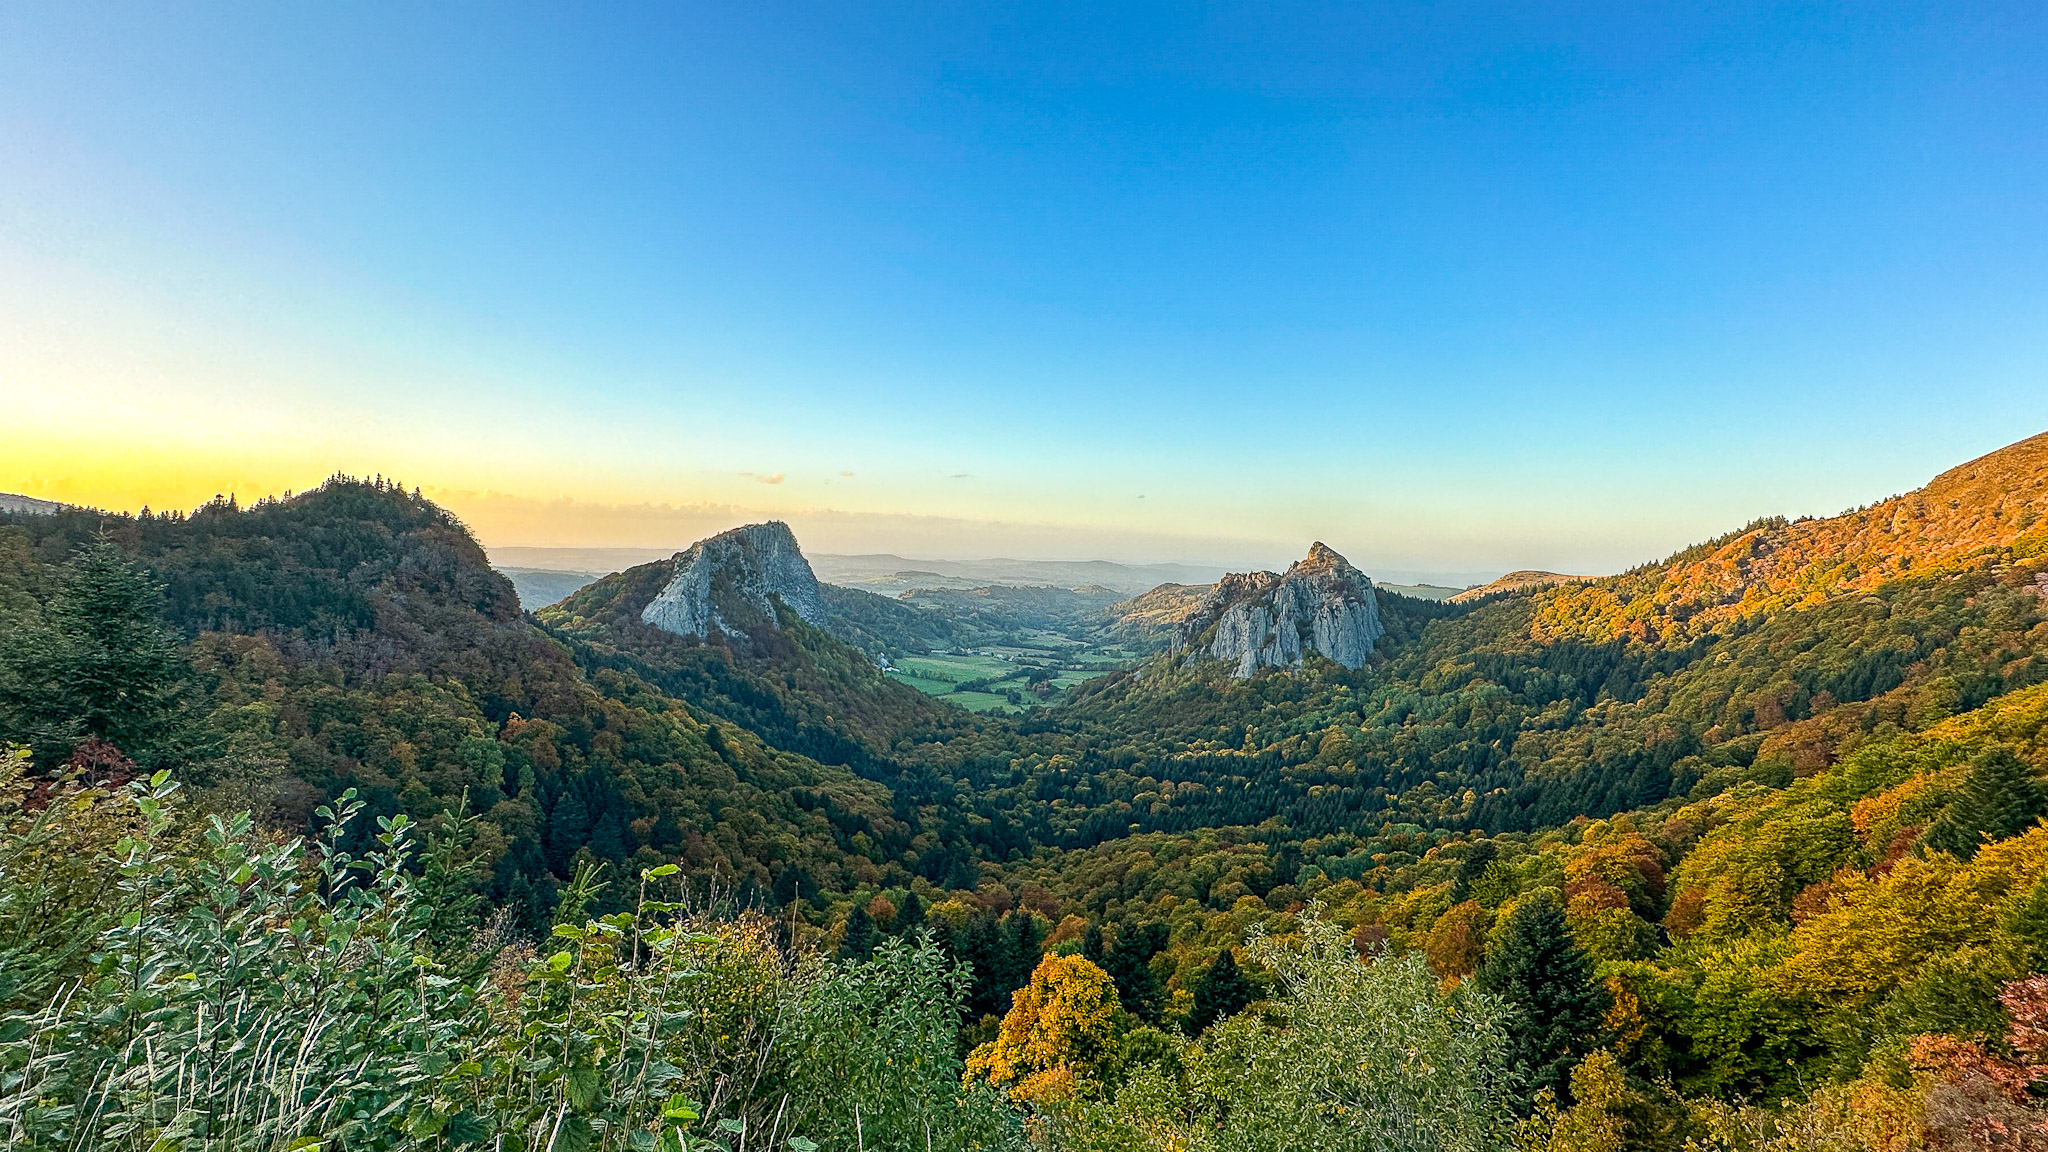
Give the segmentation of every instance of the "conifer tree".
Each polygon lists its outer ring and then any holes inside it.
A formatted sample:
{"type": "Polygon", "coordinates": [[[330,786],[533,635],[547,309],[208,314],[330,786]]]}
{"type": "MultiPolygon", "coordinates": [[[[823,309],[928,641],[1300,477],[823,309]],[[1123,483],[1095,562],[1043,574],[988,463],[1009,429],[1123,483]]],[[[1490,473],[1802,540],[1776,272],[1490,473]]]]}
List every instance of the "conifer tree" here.
{"type": "Polygon", "coordinates": [[[1107,958],[1104,936],[1099,925],[1091,923],[1084,932],[1080,955],[1092,963],[1103,965],[1107,958]]]}
{"type": "Polygon", "coordinates": [[[1192,1035],[1199,1035],[1214,1023],[1237,1013],[1256,999],[1256,990],[1238,967],[1232,949],[1226,947],[1197,983],[1193,991],[1193,1007],[1187,1022],[1187,1031],[1192,1035]]]}
{"type": "Polygon", "coordinates": [[[1001,948],[1000,933],[996,916],[985,911],[973,916],[959,935],[955,948],[955,959],[968,968],[972,976],[968,1005],[969,1019],[977,1019],[989,1015],[1000,1015],[1006,1006],[1003,998],[1010,989],[1002,983],[998,969],[1001,948]]]}
{"type": "Polygon", "coordinates": [[[2048,812],[2048,794],[2028,764],[2004,746],[1987,749],[1974,758],[1960,793],[1928,830],[1927,845],[1967,861],[1985,843],[2005,839],[2025,831],[2048,812]]]}
{"type": "Polygon", "coordinates": [[[1166,925],[1155,921],[1140,928],[1121,931],[1116,945],[1100,962],[1115,982],[1121,1002],[1128,1012],[1149,1024],[1158,1024],[1165,990],[1148,962],[1165,946],[1168,934],[1166,925]]]}
{"type": "Polygon", "coordinates": [[[1001,983],[1001,992],[1005,995],[1025,985],[1042,957],[1044,933],[1043,920],[1027,911],[1016,909],[1001,918],[997,976],[1001,983]]]}
{"type": "Polygon", "coordinates": [[[925,925],[925,907],[919,896],[914,891],[906,894],[903,904],[898,910],[895,928],[897,935],[911,936],[925,925]]]}
{"type": "Polygon", "coordinates": [[[877,935],[873,919],[863,905],[856,904],[846,920],[840,948],[840,955],[846,959],[865,960],[872,953],[877,935]]]}
{"type": "Polygon", "coordinates": [[[1561,900],[1552,890],[1539,890],[1518,903],[1509,921],[1503,941],[1478,970],[1479,987],[1504,1001],[1509,1058],[1522,1074],[1529,1094],[1546,1087],[1565,1095],[1570,1071],[1580,1058],[1595,1047],[1612,997],[1594,978],[1592,962],[1571,938],[1561,900]]]}
{"type": "Polygon", "coordinates": [[[1454,904],[1461,903],[1470,898],[1471,885],[1483,875],[1487,868],[1497,857],[1497,848],[1491,840],[1481,840],[1471,848],[1460,862],[1455,875],[1451,899],[1454,904]]]}
{"type": "Polygon", "coordinates": [[[162,590],[127,560],[110,540],[102,536],[81,546],[67,565],[40,616],[0,642],[0,726],[26,739],[44,764],[65,758],[84,739],[106,740],[145,766],[167,759],[184,724],[180,696],[188,671],[176,638],[161,622],[162,590]]]}

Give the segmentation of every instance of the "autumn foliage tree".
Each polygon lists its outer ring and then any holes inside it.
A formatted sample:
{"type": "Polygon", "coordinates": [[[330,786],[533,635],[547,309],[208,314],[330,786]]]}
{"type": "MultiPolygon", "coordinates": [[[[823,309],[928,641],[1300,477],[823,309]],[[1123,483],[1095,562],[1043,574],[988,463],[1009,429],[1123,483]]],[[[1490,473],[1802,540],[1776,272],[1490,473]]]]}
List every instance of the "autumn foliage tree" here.
{"type": "Polygon", "coordinates": [[[1965,1150],[2007,1148],[2030,1150],[2048,1148],[2048,1113],[2039,1106],[2034,1089],[2048,1076],[2048,976],[2034,975],[2007,985],[1998,997],[2010,1020],[2004,1046],[2012,1051],[2010,1057],[1988,1050],[1984,1043],[1934,1035],[1918,1037],[1910,1051],[1916,1067],[1934,1079],[1926,1100],[1926,1140],[1929,1148],[1965,1150]]]}
{"type": "Polygon", "coordinates": [[[967,1076],[1004,1089],[1021,1102],[1052,1100],[1071,1095],[1077,1082],[1092,1076],[1115,1040],[1118,999],[1114,982],[1102,968],[1081,956],[1046,955],[1035,969],[1028,984],[1015,994],[996,1039],[975,1049],[967,1061],[967,1076]]]}

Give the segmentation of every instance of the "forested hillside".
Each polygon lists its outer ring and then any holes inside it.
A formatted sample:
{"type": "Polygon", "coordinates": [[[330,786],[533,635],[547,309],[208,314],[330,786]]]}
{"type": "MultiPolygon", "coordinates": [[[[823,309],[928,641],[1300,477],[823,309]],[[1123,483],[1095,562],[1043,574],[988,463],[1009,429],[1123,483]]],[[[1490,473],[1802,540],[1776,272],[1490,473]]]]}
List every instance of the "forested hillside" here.
{"type": "MultiPolygon", "coordinates": [[[[120,816],[122,789],[183,786],[184,861],[328,825],[338,803],[365,805],[329,850],[369,853],[410,815],[426,838],[404,873],[456,918],[435,928],[480,966],[549,932],[578,940],[639,903],[629,878],[675,865],[693,895],[639,915],[761,913],[773,920],[699,920],[699,936],[754,957],[794,1004],[866,972],[943,1018],[946,1075],[1001,1124],[985,1130],[934,1121],[950,1147],[1195,1148],[1357,1147],[1864,1148],[2048,1147],[2034,1086],[2048,1074],[2048,781],[2047,435],[1951,470],[1923,489],[1827,520],[1767,521],[1614,578],[1521,585],[1452,602],[1377,594],[1378,639],[1357,669],[1317,657],[1250,675],[1187,650],[1159,656],[1015,719],[970,716],[890,680],[860,642],[991,627],[1003,604],[951,614],[877,597],[839,596],[829,630],[785,611],[727,634],[676,636],[640,619],[670,574],[660,563],[608,577],[531,616],[453,518],[395,485],[339,480],[289,499],[130,518],[73,510],[0,516],[0,734],[28,757],[9,785],[16,862],[55,812],[109,813],[65,834],[104,853],[151,808],[120,816]],[[254,812],[245,830],[200,836],[202,813],[254,812]]],[[[13,913],[0,956],[53,956],[4,991],[25,1006],[114,953],[49,946],[73,921],[13,913]]],[[[77,915],[111,933],[118,867],[78,863],[77,915]]],[[[1169,625],[1193,594],[1170,586],[1121,609],[1147,635],[1169,625]]],[[[577,944],[583,955],[634,987],[637,946],[577,944]]],[[[766,1095],[720,1114],[768,1124],[766,1095]]],[[[599,1117],[612,1088],[573,1108],[599,1117]]]]}
{"type": "Polygon", "coordinates": [[[474,815],[474,849],[491,868],[484,896],[540,926],[581,861],[619,869],[674,861],[743,890],[842,888],[885,873],[855,844],[907,844],[910,829],[891,814],[891,794],[838,762],[823,764],[656,690],[629,669],[579,668],[566,646],[521,615],[508,582],[489,569],[477,545],[447,513],[392,485],[337,480],[305,495],[241,508],[223,501],[188,515],[105,517],[82,511],[9,517],[0,532],[0,599],[8,641],[0,710],[9,731],[27,736],[46,771],[70,756],[79,737],[107,737],[143,770],[170,766],[191,786],[287,830],[308,828],[315,808],[353,787],[374,815],[474,815]],[[162,670],[148,689],[165,698],[147,720],[118,728],[70,716],[101,670],[81,666],[75,684],[50,675],[66,651],[97,642],[95,619],[131,557],[161,588],[161,617],[184,643],[180,668],[162,670]]]}

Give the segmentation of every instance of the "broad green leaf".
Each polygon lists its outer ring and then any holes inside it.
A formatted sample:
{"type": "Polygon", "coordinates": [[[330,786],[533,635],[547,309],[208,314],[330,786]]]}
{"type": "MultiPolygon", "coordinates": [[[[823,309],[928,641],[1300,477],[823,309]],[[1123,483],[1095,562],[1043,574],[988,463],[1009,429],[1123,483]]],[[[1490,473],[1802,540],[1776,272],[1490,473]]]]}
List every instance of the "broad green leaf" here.
{"type": "Polygon", "coordinates": [[[589,1152],[594,1143],[594,1131],[590,1123],[582,1117],[571,1115],[563,1120],[548,1152],[589,1152]]]}
{"type": "Polygon", "coordinates": [[[429,1138],[439,1134],[449,1120],[446,1114],[432,1107],[421,1105],[413,1110],[406,1120],[405,1129],[408,1134],[416,1138],[429,1138]]]}
{"type": "Polygon", "coordinates": [[[489,1130],[481,1118],[475,1114],[466,1110],[457,1113],[450,1118],[443,1134],[450,1142],[458,1145],[481,1141],[489,1135],[489,1130]]]}

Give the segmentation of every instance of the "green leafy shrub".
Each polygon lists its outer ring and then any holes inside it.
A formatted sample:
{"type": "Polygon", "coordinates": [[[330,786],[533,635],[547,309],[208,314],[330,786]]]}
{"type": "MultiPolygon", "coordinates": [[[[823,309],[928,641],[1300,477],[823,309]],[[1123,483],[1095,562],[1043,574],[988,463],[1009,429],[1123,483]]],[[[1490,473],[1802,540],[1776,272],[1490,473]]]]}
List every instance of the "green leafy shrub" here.
{"type": "MultiPolygon", "coordinates": [[[[358,858],[343,847],[363,804],[351,794],[319,813],[327,828],[318,840],[280,840],[257,833],[247,814],[208,817],[197,840],[180,836],[176,784],[164,772],[129,788],[134,827],[113,846],[116,873],[85,971],[0,1023],[0,1141],[10,1148],[148,1152],[483,1148],[545,1152],[1004,1147],[1018,1137],[999,1101],[962,1096],[954,1040],[967,978],[927,940],[886,942],[866,963],[840,965],[779,950],[765,921],[715,921],[648,894],[677,871],[672,865],[644,871],[634,911],[556,926],[546,953],[435,939],[437,908],[419,879],[413,823],[404,815],[378,818],[372,849],[358,858]]],[[[0,875],[0,909],[18,906],[30,880],[14,868],[0,875]]],[[[42,831],[92,809],[50,805],[42,831]]]]}

